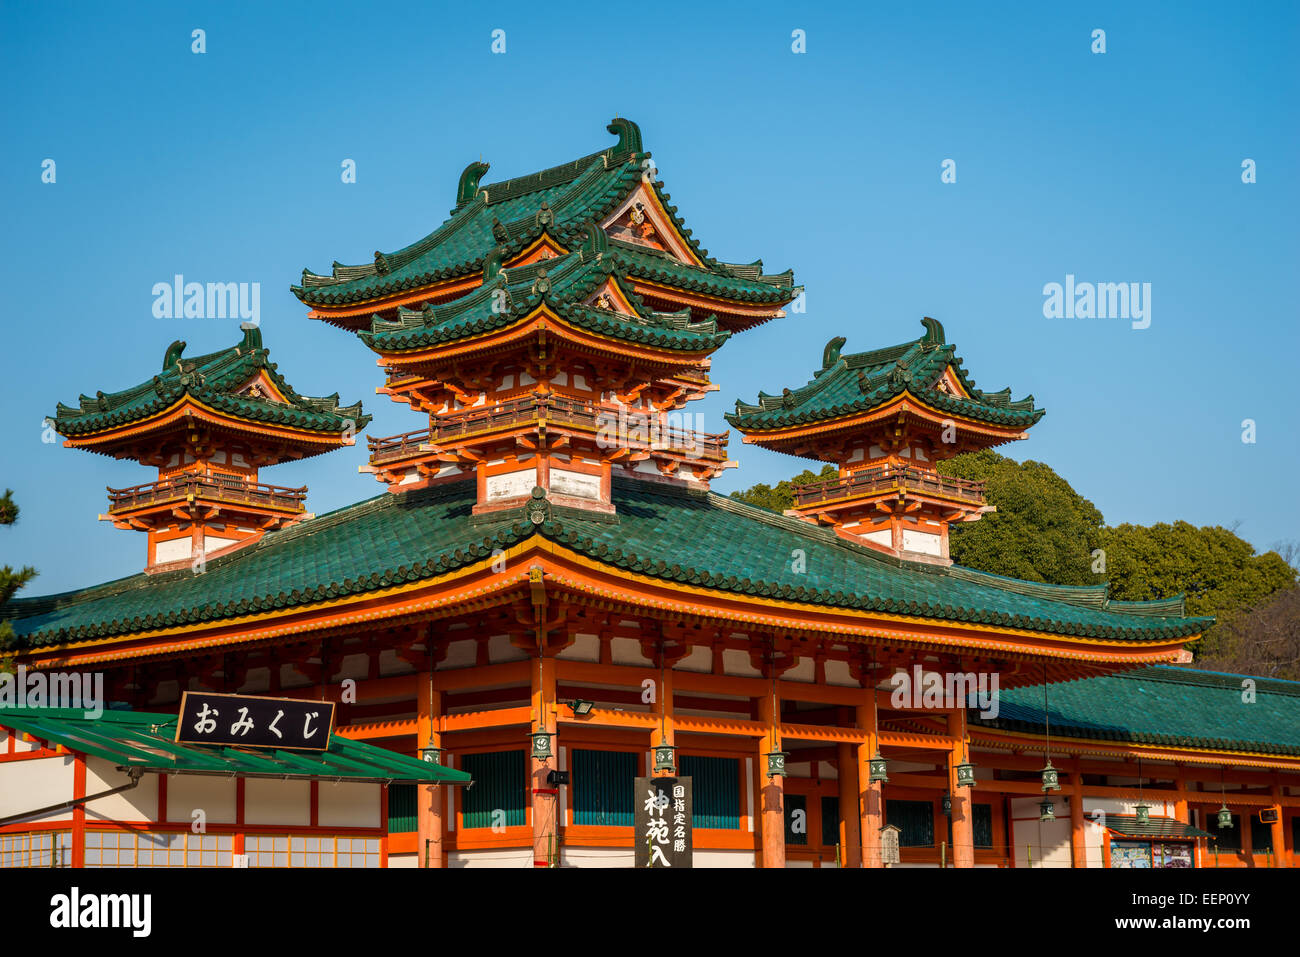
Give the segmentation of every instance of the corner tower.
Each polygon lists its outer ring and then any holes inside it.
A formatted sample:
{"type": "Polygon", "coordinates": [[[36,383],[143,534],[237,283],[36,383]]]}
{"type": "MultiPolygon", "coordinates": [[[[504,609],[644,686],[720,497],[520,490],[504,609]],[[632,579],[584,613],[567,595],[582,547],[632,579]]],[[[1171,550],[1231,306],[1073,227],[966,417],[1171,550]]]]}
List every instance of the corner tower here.
{"type": "Polygon", "coordinates": [[[259,482],[261,467],[316,455],[356,442],[352,436],[369,422],[360,405],[340,406],[337,394],[319,399],[298,394],[277,371],[256,327],[245,325],[241,342],[227,350],[185,359],[185,342],[176,341],[166,350],[161,372],[149,381],[120,392],[81,396],[76,408],[59,404],[51,422],[70,448],[81,448],[158,469],[156,481],[124,489],[109,489],[109,513],[99,516],[120,528],[144,531],[148,536],[147,572],[179,567],[257,541],[265,531],[306,519],[306,487],[288,488],[259,482]]]}
{"type": "Polygon", "coordinates": [[[760,394],[757,404],[737,403],[727,422],[745,434],[745,443],[838,465],[838,479],[799,487],[791,514],[835,529],[841,536],[901,557],[950,565],[947,531],[952,523],[977,520],[992,508],[985,503],[982,483],[939,475],[936,464],[961,453],[988,448],[1028,437],[1026,432],[1045,412],[1035,408],[1032,395],[1012,402],[1009,389],[989,394],[976,389],[937,320],[925,318],[922,338],[871,352],[841,355],[846,340],[839,336],[826,345],[822,366],[805,386],[776,395],[760,394]]]}
{"type": "Polygon", "coordinates": [[[451,217],[429,236],[392,254],[377,253],[373,264],[334,267],[329,277],[306,272],[295,292],[316,318],[353,331],[377,354],[388,381],[379,391],[427,416],[426,428],[370,441],[370,471],[393,491],[474,477],[479,487],[475,513],[517,507],[539,486],[553,503],[600,512],[612,512],[611,480],[617,473],[701,488],[730,463],[726,435],[703,432],[683,411],[686,403],[717,389],[709,379],[710,356],[732,335],[778,316],[797,293],[791,273],[765,275],[761,264],[726,264],[713,259],[691,236],[657,180],[636,123],[618,118],[607,127],[619,140],[606,150],[517,179],[480,187],[487,165],[474,162],[462,173],[451,217]]]}

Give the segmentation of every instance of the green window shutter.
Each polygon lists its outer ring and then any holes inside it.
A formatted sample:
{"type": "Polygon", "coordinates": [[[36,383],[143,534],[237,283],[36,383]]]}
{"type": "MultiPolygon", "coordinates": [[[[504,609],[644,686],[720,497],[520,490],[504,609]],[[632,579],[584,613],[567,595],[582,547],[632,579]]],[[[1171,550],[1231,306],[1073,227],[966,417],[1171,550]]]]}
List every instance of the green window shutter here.
{"type": "Polygon", "coordinates": [[[504,825],[509,826],[525,825],[527,751],[511,750],[458,755],[462,770],[470,773],[473,779],[473,786],[459,791],[462,801],[462,826],[466,829],[492,827],[494,812],[504,811],[504,825]]]}
{"type": "Polygon", "coordinates": [[[1209,829],[1217,838],[1217,847],[1221,851],[1240,851],[1241,844],[1240,815],[1233,814],[1232,819],[1232,824],[1231,828],[1219,829],[1216,820],[1209,829]]]}
{"type": "Polygon", "coordinates": [[[824,797],[821,800],[822,823],[821,821],[822,843],[823,847],[831,847],[839,844],[839,797],[824,797]]]}
{"type": "Polygon", "coordinates": [[[391,784],[388,788],[388,830],[390,834],[397,833],[413,832],[417,830],[417,803],[416,784],[391,784]]]}
{"type": "Polygon", "coordinates": [[[1260,853],[1272,850],[1272,834],[1271,825],[1261,822],[1257,814],[1253,812],[1250,817],[1251,821],[1251,831],[1252,853],[1260,853]]]}
{"type": "Polygon", "coordinates": [[[886,800],[886,825],[896,825],[900,830],[899,839],[900,847],[923,847],[934,846],[934,806],[932,802],[922,801],[886,800]]]}
{"type": "Polygon", "coordinates": [[[740,826],[740,761],[734,758],[681,755],[680,760],[680,775],[692,778],[693,823],[694,827],[738,830],[740,826]]]}
{"type": "Polygon", "coordinates": [[[575,825],[633,826],[634,793],[638,753],[609,751],[573,750],[572,755],[573,812],[575,825]]]}
{"type": "Polygon", "coordinates": [[[993,806],[989,804],[974,804],[972,816],[973,820],[973,843],[976,848],[993,848],[993,806]]]}
{"type": "Polygon", "coordinates": [[[785,825],[785,840],[788,845],[808,845],[807,822],[807,796],[800,794],[792,794],[786,793],[784,797],[785,825]],[[802,833],[797,833],[792,829],[796,818],[796,812],[802,812],[802,833]]]}

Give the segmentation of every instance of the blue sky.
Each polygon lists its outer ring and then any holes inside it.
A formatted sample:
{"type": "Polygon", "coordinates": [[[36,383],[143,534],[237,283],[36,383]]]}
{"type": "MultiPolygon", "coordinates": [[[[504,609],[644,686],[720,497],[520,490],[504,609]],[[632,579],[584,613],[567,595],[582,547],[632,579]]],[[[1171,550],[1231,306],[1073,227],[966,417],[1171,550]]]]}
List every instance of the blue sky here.
{"type": "MultiPolygon", "coordinates": [[[[153,318],[151,287],[179,273],[194,281],[260,282],[263,337],[280,369],[300,392],[364,399],[377,436],[420,428],[416,414],[373,394],[381,379],[372,354],[348,334],[313,321],[289,291],[304,265],[325,273],[333,260],[358,263],[423,237],[447,216],[460,170],[482,155],[495,182],[606,148],[613,115],[635,119],[681,214],[713,256],[794,271],[807,290],[807,312],[733,338],[713,360],[720,392],[695,405],[712,431],[735,399],[804,383],[835,334],[854,352],[917,337],[923,314],[939,318],[981,388],[1033,394],[1049,414],[1010,454],[1049,462],[1112,522],[1227,524],[1260,548],[1300,537],[1294,494],[1300,459],[1295,408],[1298,84],[1294,55],[1300,17],[1297,4],[881,5],[708,4],[591,5],[591,15],[556,16],[551,5],[345,4],[3,4],[0,66],[6,86],[0,166],[5,214],[2,256],[6,294],[0,484],[14,489],[23,517],[0,535],[0,563],[36,565],[42,574],[25,593],[44,594],[131,574],[145,562],[144,537],[95,520],[106,507],[104,488],[150,481],[146,468],[41,443],[41,418],[80,393],[123,389],[153,376],[170,341],[185,338],[193,355],[236,342],[235,320],[153,318]],[[1080,281],[1151,283],[1151,327],[1136,331],[1124,319],[1045,319],[1042,286],[1070,274],[1080,281]],[[1243,159],[1256,160],[1258,182],[1241,183],[1243,159]],[[206,54],[191,53],[193,29],[206,30],[206,54]],[[506,30],[506,53],[491,53],[492,30],[506,30]],[[357,183],[341,183],[343,160],[356,160],[357,183]],[[44,159],[56,160],[56,183],[40,182],[44,159]],[[940,182],[943,160],[956,161],[957,182],[940,182]],[[1256,421],[1257,442],[1242,443],[1242,420],[1256,421]],[[793,30],[806,31],[806,54],[791,52],[793,30]],[[1090,52],[1097,28],[1106,30],[1106,53],[1090,52]]],[[[319,513],[377,494],[359,446],[262,472],[265,482],[310,485],[309,507],[319,513]]],[[[721,491],[788,477],[805,464],[732,439],[739,467],[714,484],[721,491]]]]}

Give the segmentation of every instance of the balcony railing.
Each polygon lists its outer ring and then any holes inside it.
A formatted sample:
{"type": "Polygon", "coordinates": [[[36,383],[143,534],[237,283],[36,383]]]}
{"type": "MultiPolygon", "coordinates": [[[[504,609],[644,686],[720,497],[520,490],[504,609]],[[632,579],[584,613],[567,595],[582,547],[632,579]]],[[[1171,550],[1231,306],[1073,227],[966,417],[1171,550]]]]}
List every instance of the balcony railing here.
{"type": "Polygon", "coordinates": [[[985,501],[984,494],[985,482],[944,476],[934,472],[910,466],[884,466],[860,471],[846,478],[801,486],[795,489],[796,505],[803,506],[887,492],[904,491],[937,496],[982,505],[985,501]]]}
{"type": "Polygon", "coordinates": [[[155,482],[122,489],[108,488],[110,503],[110,514],[185,499],[190,497],[227,504],[239,504],[281,510],[303,511],[305,507],[306,487],[292,488],[252,482],[234,476],[184,474],[155,482]]]}
{"type": "Polygon", "coordinates": [[[470,437],[534,423],[544,422],[596,432],[612,446],[671,451],[691,457],[726,461],[727,433],[705,433],[673,428],[661,423],[657,413],[645,414],[632,410],[624,412],[561,396],[545,394],[527,396],[453,413],[438,416],[433,428],[387,437],[368,437],[371,462],[377,464],[395,461],[415,455],[427,444],[443,445],[470,437]]]}

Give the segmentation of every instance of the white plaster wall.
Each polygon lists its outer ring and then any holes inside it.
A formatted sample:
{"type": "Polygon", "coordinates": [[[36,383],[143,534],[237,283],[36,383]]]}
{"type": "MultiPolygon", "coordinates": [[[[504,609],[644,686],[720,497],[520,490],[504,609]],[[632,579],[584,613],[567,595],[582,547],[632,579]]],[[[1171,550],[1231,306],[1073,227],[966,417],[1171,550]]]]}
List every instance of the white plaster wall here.
{"type": "MultiPolygon", "coordinates": [[[[86,808],[88,820],[143,821],[157,821],[158,803],[158,778],[156,774],[146,773],[141,778],[137,786],[129,791],[88,802],[86,808]]],[[[87,757],[86,793],[90,794],[120,786],[130,781],[125,773],[117,771],[113,763],[94,757],[87,757]]]]}
{"type": "Polygon", "coordinates": [[[419,863],[417,854],[392,854],[390,853],[388,857],[388,868],[418,868],[419,863]]]}
{"type": "Polygon", "coordinates": [[[748,652],[741,649],[729,649],[723,649],[723,661],[724,671],[727,675],[749,677],[761,677],[761,672],[752,665],[748,652]]]}
{"type": "Polygon", "coordinates": [[[751,850],[695,850],[693,857],[693,867],[698,868],[755,868],[755,853],[751,850]]]}
{"type": "Polygon", "coordinates": [[[446,656],[438,665],[439,670],[471,667],[476,663],[477,647],[477,642],[473,640],[461,640],[450,642],[447,647],[446,656]]]}
{"type": "Polygon", "coordinates": [[[245,796],[244,819],[247,825],[288,825],[305,826],[310,824],[310,781],[285,780],[250,778],[245,781],[245,796]]]}
{"type": "Polygon", "coordinates": [[[1011,801],[1011,814],[1013,821],[1015,863],[1017,867],[1027,867],[1068,868],[1072,866],[1071,831],[1068,806],[1059,796],[1053,798],[1058,816],[1054,821],[1043,823],[1038,820],[1040,797],[1015,798],[1011,801]]]}
{"type": "Polygon", "coordinates": [[[322,780],[318,792],[318,823],[324,827],[379,827],[381,823],[380,802],[380,784],[345,782],[336,784],[322,780]]]}
{"type": "Polygon", "coordinates": [[[533,855],[531,847],[523,849],[495,849],[449,852],[447,860],[449,868],[480,868],[484,867],[497,868],[531,868],[533,864],[533,855]]]}
{"type": "Polygon", "coordinates": [[[192,556],[192,539],[187,537],[157,542],[155,548],[155,563],[162,563],[187,559],[192,556]]]}
{"type": "Polygon", "coordinates": [[[634,851],[617,848],[604,848],[564,847],[561,854],[561,867],[583,867],[628,868],[634,867],[635,859],[634,851]]]}
{"type": "Polygon", "coordinates": [[[208,823],[234,824],[236,817],[236,783],[233,778],[190,775],[173,775],[168,777],[167,790],[167,818],[173,822],[190,822],[194,809],[203,809],[208,823]]]}
{"type": "Polygon", "coordinates": [[[598,636],[587,634],[576,634],[572,644],[555,656],[561,659],[589,662],[599,662],[600,641],[598,636]]]}
{"type": "MultiPolygon", "coordinates": [[[[74,764],[72,756],[53,757],[0,763],[0,818],[72,799],[74,764]]],[[[72,810],[68,810],[26,819],[32,821],[71,820],[72,810]]]]}
{"type": "Polygon", "coordinates": [[[509,635],[500,635],[489,638],[488,647],[488,656],[491,664],[521,660],[528,658],[526,654],[512,644],[509,635]]]}

